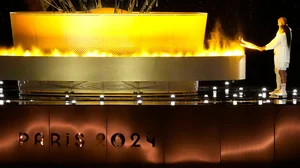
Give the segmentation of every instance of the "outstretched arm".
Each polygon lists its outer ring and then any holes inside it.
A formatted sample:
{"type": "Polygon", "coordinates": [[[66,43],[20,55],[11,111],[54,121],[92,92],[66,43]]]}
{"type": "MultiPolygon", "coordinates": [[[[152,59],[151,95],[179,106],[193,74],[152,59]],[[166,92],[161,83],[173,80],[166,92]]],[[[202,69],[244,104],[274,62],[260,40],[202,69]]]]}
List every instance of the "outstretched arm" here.
{"type": "Polygon", "coordinates": [[[262,47],[263,50],[270,50],[274,49],[280,44],[281,38],[282,35],[278,34],[273,38],[275,39],[271,39],[273,40],[266,45],[267,46],[262,47]]]}
{"type": "Polygon", "coordinates": [[[245,39],[241,38],[240,39],[241,44],[240,45],[246,48],[257,50],[259,50],[260,52],[261,49],[262,48],[254,44],[244,40],[245,39]]]}

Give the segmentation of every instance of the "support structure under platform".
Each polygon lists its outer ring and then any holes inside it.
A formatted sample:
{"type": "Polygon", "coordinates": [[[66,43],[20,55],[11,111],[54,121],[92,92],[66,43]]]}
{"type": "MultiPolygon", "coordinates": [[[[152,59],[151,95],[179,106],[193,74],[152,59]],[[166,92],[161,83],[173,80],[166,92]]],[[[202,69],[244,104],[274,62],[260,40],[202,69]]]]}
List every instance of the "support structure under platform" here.
{"type": "Polygon", "coordinates": [[[228,56],[184,57],[16,57],[4,57],[0,57],[0,79],[9,80],[49,81],[205,81],[228,80],[244,80],[246,72],[245,56],[228,56]]]}

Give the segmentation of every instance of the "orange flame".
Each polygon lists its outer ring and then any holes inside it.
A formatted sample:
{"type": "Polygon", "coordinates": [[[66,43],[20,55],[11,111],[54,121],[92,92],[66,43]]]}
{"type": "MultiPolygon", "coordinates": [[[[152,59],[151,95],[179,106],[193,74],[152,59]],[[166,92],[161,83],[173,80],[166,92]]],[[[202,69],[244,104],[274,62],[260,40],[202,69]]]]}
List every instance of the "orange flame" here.
{"type": "Polygon", "coordinates": [[[0,56],[43,56],[66,57],[129,57],[186,57],[209,56],[244,56],[244,48],[240,44],[239,38],[230,39],[223,33],[221,25],[219,22],[217,22],[214,29],[210,34],[210,39],[208,39],[208,47],[205,49],[196,49],[195,48],[196,52],[178,52],[174,53],[160,52],[151,53],[147,51],[143,51],[130,54],[119,54],[96,50],[87,52],[82,54],[70,51],[66,52],[58,51],[60,50],[54,49],[49,52],[42,51],[37,47],[32,47],[32,49],[25,49],[20,46],[11,48],[0,48],[0,56]]]}

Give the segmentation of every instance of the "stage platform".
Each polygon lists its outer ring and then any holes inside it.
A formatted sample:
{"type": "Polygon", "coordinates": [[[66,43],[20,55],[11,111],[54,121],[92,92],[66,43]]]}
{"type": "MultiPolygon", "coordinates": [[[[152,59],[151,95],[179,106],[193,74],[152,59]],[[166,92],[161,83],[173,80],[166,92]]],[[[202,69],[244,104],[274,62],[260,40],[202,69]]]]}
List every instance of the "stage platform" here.
{"type": "Polygon", "coordinates": [[[0,167],[6,167],[20,166],[27,167],[73,167],[78,168],[93,167],[120,167],[129,166],[133,167],[172,168],[200,167],[217,168],[264,167],[262,168],[289,166],[293,163],[300,167],[300,133],[300,110],[298,92],[297,88],[289,89],[287,98],[273,98],[268,95],[270,88],[258,88],[234,86],[227,82],[221,86],[200,86],[197,92],[169,92],[149,93],[145,92],[127,93],[107,93],[103,94],[94,92],[87,93],[83,92],[79,93],[49,92],[38,91],[32,92],[20,92],[20,99],[10,100],[3,98],[4,103],[0,108],[1,116],[0,129],[2,136],[0,143],[0,167]],[[56,142],[59,136],[59,147],[56,142]],[[84,141],[83,147],[79,145],[84,141]]]}
{"type": "Polygon", "coordinates": [[[6,167],[18,164],[27,167],[61,167],[65,166],[80,167],[122,167],[126,166],[149,167],[252,167],[269,167],[289,163],[299,164],[300,156],[300,138],[299,134],[300,122],[300,105],[285,105],[281,106],[269,105],[264,106],[252,105],[245,105],[231,106],[225,105],[203,106],[119,106],[0,106],[1,117],[0,128],[2,135],[0,142],[0,167],[6,167]]]}

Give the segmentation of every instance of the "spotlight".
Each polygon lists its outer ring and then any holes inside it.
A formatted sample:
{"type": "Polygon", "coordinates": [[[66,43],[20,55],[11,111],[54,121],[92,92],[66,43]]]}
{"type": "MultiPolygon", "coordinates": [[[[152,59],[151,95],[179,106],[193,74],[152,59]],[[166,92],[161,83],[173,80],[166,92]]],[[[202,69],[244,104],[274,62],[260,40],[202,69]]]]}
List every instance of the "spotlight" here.
{"type": "Polygon", "coordinates": [[[0,97],[3,98],[4,96],[4,94],[0,94],[0,97]]]}
{"type": "Polygon", "coordinates": [[[244,91],[243,87],[240,87],[239,90],[239,97],[242,98],[243,96],[243,89],[244,91]]]}
{"type": "Polygon", "coordinates": [[[293,96],[297,96],[298,94],[297,95],[297,90],[295,88],[293,91],[293,96]]]}
{"type": "Polygon", "coordinates": [[[138,105],[142,105],[142,100],[138,100],[137,103],[138,105]]]}
{"type": "Polygon", "coordinates": [[[229,94],[229,89],[225,89],[225,94],[229,94]]]}
{"type": "Polygon", "coordinates": [[[226,80],[225,85],[228,86],[229,84],[228,80],[227,82],[226,80]]]}
{"type": "Polygon", "coordinates": [[[239,92],[239,97],[242,98],[243,96],[243,92],[239,92]]]}
{"type": "Polygon", "coordinates": [[[0,92],[2,95],[3,91],[3,88],[0,88],[0,92]]]}
{"type": "Polygon", "coordinates": [[[0,105],[4,105],[4,100],[0,100],[0,105]]]}
{"type": "Polygon", "coordinates": [[[217,87],[215,86],[214,85],[213,90],[217,90],[217,87]]]}
{"type": "Polygon", "coordinates": [[[209,97],[206,93],[204,96],[204,103],[207,104],[209,103],[209,97]]]}
{"type": "Polygon", "coordinates": [[[11,103],[11,101],[10,100],[6,100],[6,103],[11,103]]]}
{"type": "Polygon", "coordinates": [[[262,97],[262,95],[263,94],[259,93],[258,97],[262,97]]]}
{"type": "Polygon", "coordinates": [[[104,105],[104,101],[100,101],[100,105],[104,105]]]}
{"type": "Polygon", "coordinates": [[[104,95],[100,95],[100,100],[103,101],[104,99],[104,95]]]}
{"type": "Polygon", "coordinates": [[[271,103],[271,101],[270,100],[266,100],[266,103],[271,103]]]}
{"type": "Polygon", "coordinates": [[[235,100],[233,100],[233,105],[237,105],[237,101],[235,100]]]}
{"type": "Polygon", "coordinates": [[[65,105],[70,105],[69,102],[70,101],[65,101],[65,105]]]}
{"type": "Polygon", "coordinates": [[[72,105],[76,105],[76,100],[72,100],[71,104],[72,102],[72,105]]]}
{"type": "Polygon", "coordinates": [[[236,98],[239,96],[237,94],[233,94],[233,97],[236,98]]]}
{"type": "Polygon", "coordinates": [[[175,101],[171,101],[171,106],[175,106],[176,102],[175,104],[175,101]]]}
{"type": "Polygon", "coordinates": [[[137,95],[137,98],[140,99],[141,97],[141,95],[137,95]]]}
{"type": "Polygon", "coordinates": [[[69,101],[69,95],[65,95],[65,101],[69,101]]]}
{"type": "Polygon", "coordinates": [[[175,99],[176,96],[173,94],[169,97],[171,97],[171,99],[175,99]]]}
{"type": "Polygon", "coordinates": [[[259,105],[262,105],[263,103],[262,99],[261,101],[260,99],[258,102],[259,105]]]}
{"type": "Polygon", "coordinates": [[[264,92],[268,90],[266,88],[262,88],[263,93],[264,92]]]}
{"type": "Polygon", "coordinates": [[[217,91],[213,91],[213,98],[216,98],[217,96],[217,91]]]}
{"type": "Polygon", "coordinates": [[[3,85],[5,83],[2,81],[0,81],[0,85],[3,85]]]}
{"type": "Polygon", "coordinates": [[[297,103],[297,99],[293,99],[293,104],[296,105],[297,103]]]}

